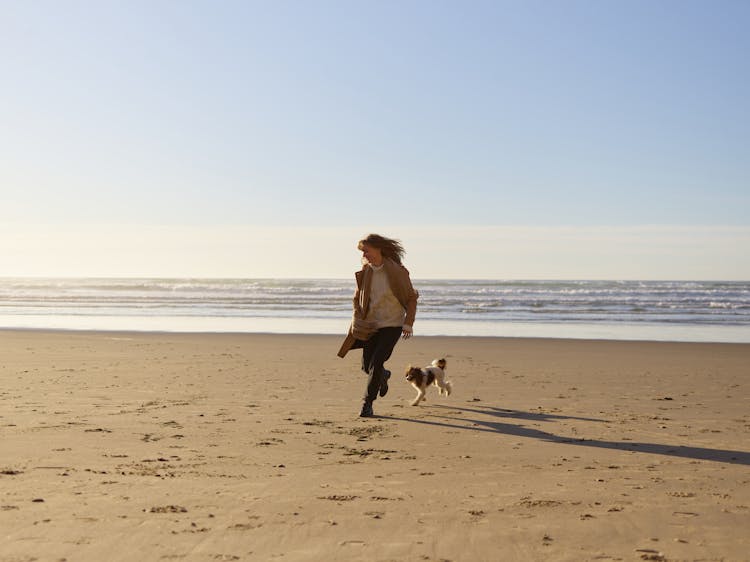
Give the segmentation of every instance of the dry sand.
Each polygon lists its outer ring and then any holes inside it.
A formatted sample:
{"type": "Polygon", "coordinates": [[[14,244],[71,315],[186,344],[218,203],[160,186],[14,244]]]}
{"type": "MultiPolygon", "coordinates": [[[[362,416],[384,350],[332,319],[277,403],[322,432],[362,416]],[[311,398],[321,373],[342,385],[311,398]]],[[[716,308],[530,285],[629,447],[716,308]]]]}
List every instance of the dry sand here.
{"type": "Polygon", "coordinates": [[[326,336],[214,335],[0,331],[0,561],[314,560],[425,561],[573,560],[750,560],[750,345],[474,338],[416,338],[399,344],[389,365],[394,372],[389,395],[375,403],[376,419],[357,418],[366,378],[358,370],[358,350],[341,360],[336,355],[341,338],[326,336]],[[430,389],[425,405],[409,406],[415,393],[400,375],[406,363],[425,364],[439,355],[446,357],[455,392],[447,399],[430,389]]]}

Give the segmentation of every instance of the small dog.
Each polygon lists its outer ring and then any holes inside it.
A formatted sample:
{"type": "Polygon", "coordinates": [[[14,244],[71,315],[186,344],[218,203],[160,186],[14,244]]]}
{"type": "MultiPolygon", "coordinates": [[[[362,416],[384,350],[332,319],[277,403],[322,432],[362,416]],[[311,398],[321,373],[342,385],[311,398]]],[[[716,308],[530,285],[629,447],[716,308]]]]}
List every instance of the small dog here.
{"type": "Polygon", "coordinates": [[[416,389],[418,393],[416,397],[410,404],[416,406],[422,401],[426,400],[425,393],[428,386],[433,384],[439,388],[439,394],[449,396],[452,390],[452,383],[445,380],[446,359],[435,359],[430,366],[426,368],[414,367],[409,365],[406,370],[405,378],[416,389]]]}

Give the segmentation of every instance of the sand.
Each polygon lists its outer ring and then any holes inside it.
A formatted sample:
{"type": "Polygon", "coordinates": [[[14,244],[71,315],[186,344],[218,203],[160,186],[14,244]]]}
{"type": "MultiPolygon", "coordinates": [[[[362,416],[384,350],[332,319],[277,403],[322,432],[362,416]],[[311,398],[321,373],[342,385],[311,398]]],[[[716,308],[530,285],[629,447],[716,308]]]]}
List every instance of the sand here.
{"type": "Polygon", "coordinates": [[[315,560],[426,561],[570,560],[750,560],[750,345],[580,341],[575,340],[417,337],[399,344],[389,364],[394,373],[389,394],[375,403],[375,419],[357,417],[366,378],[358,371],[358,350],[341,360],[335,356],[342,338],[327,336],[231,335],[0,331],[0,561],[315,560]],[[446,357],[455,392],[446,399],[431,388],[423,405],[409,406],[416,393],[400,375],[406,363],[423,364],[438,356],[446,357]]]}

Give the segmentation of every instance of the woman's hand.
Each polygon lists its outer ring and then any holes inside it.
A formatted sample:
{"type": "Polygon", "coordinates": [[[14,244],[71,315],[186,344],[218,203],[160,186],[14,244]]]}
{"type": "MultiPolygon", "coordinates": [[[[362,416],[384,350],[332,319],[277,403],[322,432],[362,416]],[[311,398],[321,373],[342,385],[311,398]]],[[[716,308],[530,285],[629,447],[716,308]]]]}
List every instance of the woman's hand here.
{"type": "Polygon", "coordinates": [[[409,339],[413,334],[413,329],[411,326],[405,325],[402,328],[402,335],[403,339],[409,339]]]}

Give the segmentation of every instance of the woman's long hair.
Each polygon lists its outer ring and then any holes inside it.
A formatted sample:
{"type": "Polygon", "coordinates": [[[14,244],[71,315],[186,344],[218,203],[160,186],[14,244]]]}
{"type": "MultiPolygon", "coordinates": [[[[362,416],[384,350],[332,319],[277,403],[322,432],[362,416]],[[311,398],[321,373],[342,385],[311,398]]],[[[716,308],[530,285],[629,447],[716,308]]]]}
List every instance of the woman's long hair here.
{"type": "Polygon", "coordinates": [[[400,241],[395,239],[390,239],[377,234],[369,234],[363,239],[359,241],[357,246],[360,251],[362,251],[365,244],[380,250],[384,258],[388,258],[401,265],[405,251],[400,241]]]}

